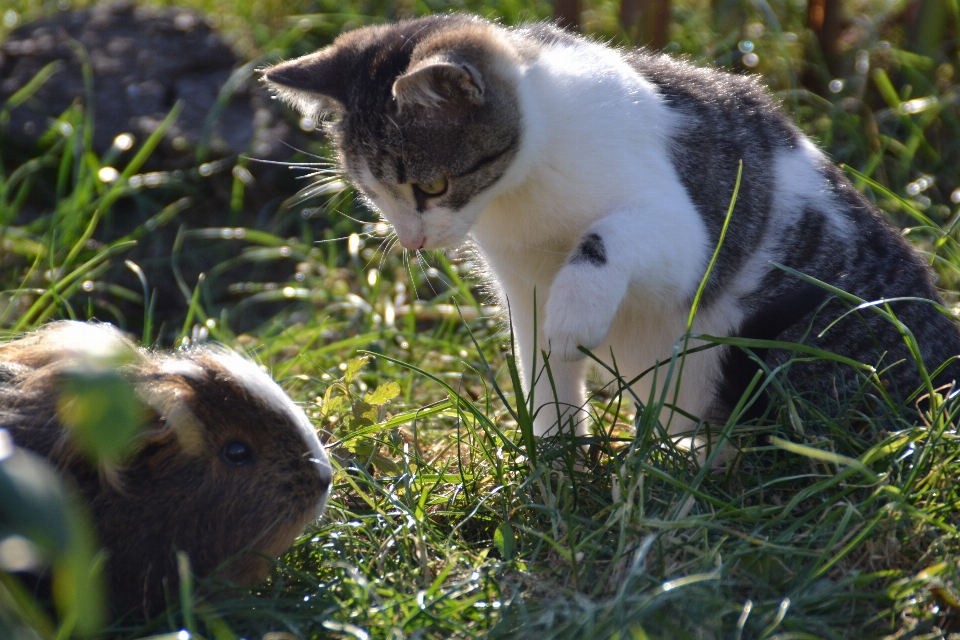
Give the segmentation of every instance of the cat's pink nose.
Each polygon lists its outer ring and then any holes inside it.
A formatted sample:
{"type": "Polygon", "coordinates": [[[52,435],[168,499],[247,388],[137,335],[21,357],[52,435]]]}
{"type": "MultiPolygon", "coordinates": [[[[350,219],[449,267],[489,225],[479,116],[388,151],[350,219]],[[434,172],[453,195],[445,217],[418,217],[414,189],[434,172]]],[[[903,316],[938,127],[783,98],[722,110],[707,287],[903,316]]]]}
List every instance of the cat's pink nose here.
{"type": "Polygon", "coordinates": [[[407,242],[401,242],[402,246],[406,249],[414,251],[421,249],[425,243],[425,237],[416,238],[407,242]]]}

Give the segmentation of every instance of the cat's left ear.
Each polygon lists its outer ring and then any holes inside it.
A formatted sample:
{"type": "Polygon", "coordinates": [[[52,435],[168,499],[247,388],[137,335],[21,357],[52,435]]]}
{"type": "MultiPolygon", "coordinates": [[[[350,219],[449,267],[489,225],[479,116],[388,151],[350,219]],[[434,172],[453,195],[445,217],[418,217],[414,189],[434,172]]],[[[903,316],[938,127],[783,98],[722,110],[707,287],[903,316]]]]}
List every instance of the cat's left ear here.
{"type": "Polygon", "coordinates": [[[474,66],[464,62],[454,62],[433,60],[424,62],[397,78],[392,87],[392,92],[400,110],[415,105],[443,111],[456,110],[465,107],[481,106],[484,102],[484,84],[480,73],[474,66]]]}
{"type": "Polygon", "coordinates": [[[350,62],[349,50],[345,52],[335,46],[331,46],[317,52],[270,67],[262,71],[262,78],[278,95],[305,115],[310,116],[329,107],[340,109],[345,108],[348,100],[348,89],[352,83],[353,66],[350,62]]]}

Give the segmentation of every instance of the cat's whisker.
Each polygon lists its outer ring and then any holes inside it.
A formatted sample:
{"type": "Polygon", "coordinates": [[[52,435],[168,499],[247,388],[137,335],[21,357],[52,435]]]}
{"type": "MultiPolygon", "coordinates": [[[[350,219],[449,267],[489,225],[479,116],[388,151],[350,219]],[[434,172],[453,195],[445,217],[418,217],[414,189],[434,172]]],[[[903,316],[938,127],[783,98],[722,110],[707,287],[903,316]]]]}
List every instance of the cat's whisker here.
{"type": "Polygon", "coordinates": [[[383,271],[384,265],[390,254],[397,245],[398,244],[398,240],[396,236],[392,236],[388,238],[385,249],[381,253],[381,257],[379,267],[380,270],[383,271]]]}
{"type": "MultiPolygon", "coordinates": [[[[302,175],[296,176],[296,180],[306,180],[315,178],[318,176],[324,176],[324,179],[316,181],[327,183],[343,179],[343,177],[339,171],[334,170],[313,170],[308,173],[302,175]]],[[[297,166],[289,168],[294,169],[301,169],[306,170],[312,168],[308,167],[297,166]]]]}
{"type": "MultiPolygon", "coordinates": [[[[295,195],[293,204],[298,205],[302,204],[308,200],[315,197],[330,194],[329,185],[336,181],[330,181],[332,182],[319,184],[315,183],[303,189],[295,195]]],[[[341,189],[337,189],[333,194],[334,197],[343,191],[341,189]]]]}
{"type": "Polygon", "coordinates": [[[416,284],[416,281],[411,264],[411,250],[404,249],[403,252],[404,263],[410,282],[410,287],[413,293],[413,297],[415,301],[421,301],[419,295],[419,289],[416,284]]]}
{"type": "Polygon", "coordinates": [[[379,254],[379,258],[377,262],[377,268],[379,272],[383,273],[383,268],[387,258],[387,251],[390,247],[389,238],[383,238],[379,244],[376,253],[379,254]]]}
{"type": "MultiPolygon", "coordinates": [[[[350,236],[342,236],[342,237],[314,240],[313,243],[318,244],[348,241],[350,236]]],[[[357,235],[362,238],[367,238],[373,235],[369,233],[362,233],[357,235]]]]}
{"type": "Polygon", "coordinates": [[[378,250],[380,257],[378,264],[378,270],[382,272],[384,264],[386,260],[390,250],[393,246],[396,239],[396,235],[391,235],[383,238],[378,246],[378,250]]]}
{"type": "MultiPolygon", "coordinates": [[[[339,165],[335,162],[329,161],[314,162],[288,161],[282,161],[257,158],[246,155],[241,155],[240,157],[247,160],[263,164],[269,164],[289,167],[292,168],[304,168],[327,167],[335,168],[339,165]]],[[[313,156],[319,158],[320,156],[313,156]]]]}
{"type": "MultiPolygon", "coordinates": [[[[364,270],[369,269],[374,262],[375,256],[379,253],[381,257],[377,262],[377,267],[378,271],[382,271],[383,256],[382,249],[387,239],[381,239],[381,240],[377,247],[373,252],[369,259],[364,266],[364,270]]],[[[373,234],[367,234],[366,237],[373,237],[373,234]]]]}
{"type": "Polygon", "coordinates": [[[424,263],[426,259],[421,250],[417,249],[415,252],[417,260],[417,265],[423,275],[425,281],[432,292],[435,298],[439,296],[431,281],[430,277],[424,267],[424,263]]]}
{"type": "Polygon", "coordinates": [[[321,161],[316,164],[326,163],[333,165],[338,164],[323,156],[306,151],[295,146],[284,140],[279,140],[279,142],[295,152],[300,153],[308,157],[312,157],[321,161]]]}

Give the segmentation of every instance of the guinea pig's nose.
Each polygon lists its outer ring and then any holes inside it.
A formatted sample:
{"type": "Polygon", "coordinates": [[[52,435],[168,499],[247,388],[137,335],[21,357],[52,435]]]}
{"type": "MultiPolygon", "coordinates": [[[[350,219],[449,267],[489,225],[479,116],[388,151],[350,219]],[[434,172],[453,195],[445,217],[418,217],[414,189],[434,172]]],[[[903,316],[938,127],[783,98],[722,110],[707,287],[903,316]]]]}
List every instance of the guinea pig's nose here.
{"type": "Polygon", "coordinates": [[[322,491],[326,493],[329,489],[332,483],[333,473],[330,463],[324,459],[311,458],[310,460],[315,464],[319,477],[319,483],[322,491]]]}
{"type": "Polygon", "coordinates": [[[320,475],[320,485],[324,492],[328,491],[333,481],[333,469],[330,468],[330,463],[325,460],[318,460],[314,457],[313,462],[317,467],[317,471],[320,475]]]}
{"type": "Polygon", "coordinates": [[[316,505],[314,515],[315,519],[319,519],[322,515],[325,509],[329,496],[329,490],[332,483],[333,471],[329,461],[325,456],[322,458],[310,458],[310,461],[314,463],[319,479],[320,498],[316,505]]]}

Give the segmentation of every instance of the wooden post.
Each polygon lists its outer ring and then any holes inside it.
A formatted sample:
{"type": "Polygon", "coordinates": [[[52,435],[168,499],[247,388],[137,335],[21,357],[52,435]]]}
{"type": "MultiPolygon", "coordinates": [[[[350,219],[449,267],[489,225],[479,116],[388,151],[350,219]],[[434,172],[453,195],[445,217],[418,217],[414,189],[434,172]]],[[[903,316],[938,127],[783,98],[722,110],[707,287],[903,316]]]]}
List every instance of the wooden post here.
{"type": "Polygon", "coordinates": [[[580,26],[581,0],[555,0],[555,17],[558,25],[563,28],[573,31],[579,31],[580,26]]]}
{"type": "Polygon", "coordinates": [[[840,0],[808,0],[808,26],[815,34],[825,61],[830,72],[835,76],[840,73],[839,64],[839,53],[837,49],[837,43],[841,30],[841,21],[840,0]]]}
{"type": "Polygon", "coordinates": [[[620,15],[621,23],[626,34],[635,44],[646,46],[655,50],[661,49],[666,45],[668,40],[671,8],[670,0],[621,0],[620,15]]]}

